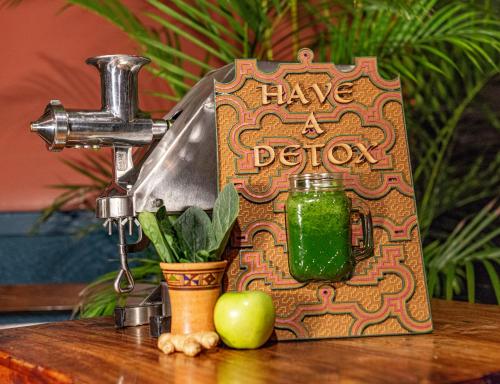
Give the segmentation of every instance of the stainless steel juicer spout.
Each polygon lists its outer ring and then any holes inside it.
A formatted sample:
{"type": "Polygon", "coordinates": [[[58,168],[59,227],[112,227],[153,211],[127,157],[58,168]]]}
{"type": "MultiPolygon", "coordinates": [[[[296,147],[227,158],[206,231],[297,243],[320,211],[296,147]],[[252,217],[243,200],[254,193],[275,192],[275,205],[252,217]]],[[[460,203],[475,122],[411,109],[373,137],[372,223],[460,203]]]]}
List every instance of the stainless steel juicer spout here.
{"type": "Polygon", "coordinates": [[[39,134],[46,143],[49,150],[59,151],[66,147],[71,148],[90,148],[113,147],[113,181],[97,200],[96,217],[103,218],[110,234],[114,224],[118,229],[119,241],[118,245],[121,263],[121,269],[115,281],[115,290],[120,293],[133,291],[134,282],[127,264],[127,253],[135,251],[148,244],[135,217],[133,202],[129,192],[137,179],[138,172],[134,165],[132,154],[133,148],[147,146],[159,140],[169,128],[169,122],[161,119],[154,120],[146,113],[139,110],[137,87],[138,73],[142,66],[150,62],[148,58],[126,55],[108,55],[89,58],[86,62],[100,70],[102,109],[95,111],[65,109],[59,100],[52,100],[46,107],[44,114],[36,121],[31,124],[31,130],[39,134]],[[125,226],[128,225],[131,236],[134,223],[138,228],[138,241],[133,244],[126,244],[125,226]]]}

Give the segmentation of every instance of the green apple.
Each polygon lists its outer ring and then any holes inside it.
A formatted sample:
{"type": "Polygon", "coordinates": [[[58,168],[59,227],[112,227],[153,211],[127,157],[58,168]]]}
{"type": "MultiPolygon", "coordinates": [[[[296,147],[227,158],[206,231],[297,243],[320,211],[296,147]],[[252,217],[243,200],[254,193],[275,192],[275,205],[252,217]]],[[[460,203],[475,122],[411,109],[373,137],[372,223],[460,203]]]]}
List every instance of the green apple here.
{"type": "Polygon", "coordinates": [[[216,329],[222,340],[228,347],[239,349],[253,349],[258,348],[264,344],[269,338],[273,331],[275,320],[275,309],[271,297],[266,293],[259,291],[245,291],[241,292],[228,292],[221,295],[216,304],[214,311],[214,321],[216,329]]]}

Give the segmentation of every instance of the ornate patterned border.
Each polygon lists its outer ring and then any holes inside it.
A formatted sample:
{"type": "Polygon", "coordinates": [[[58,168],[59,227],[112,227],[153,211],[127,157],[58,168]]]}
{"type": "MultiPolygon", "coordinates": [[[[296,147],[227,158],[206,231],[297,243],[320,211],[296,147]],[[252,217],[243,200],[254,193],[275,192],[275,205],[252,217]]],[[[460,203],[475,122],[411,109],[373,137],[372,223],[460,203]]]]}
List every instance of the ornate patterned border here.
{"type": "MultiPolygon", "coordinates": [[[[311,50],[301,50],[298,56],[299,62],[282,64],[272,73],[260,72],[256,60],[237,60],[234,80],[226,84],[216,83],[217,131],[220,187],[231,180],[236,186],[241,196],[242,212],[238,221],[239,230],[232,238],[233,250],[229,253],[228,289],[264,289],[272,295],[278,310],[276,326],[278,339],[298,339],[429,332],[432,328],[425,280],[402,106],[402,100],[399,80],[387,80],[380,78],[375,58],[358,58],[352,71],[341,71],[331,63],[314,63],[311,50]],[[247,90],[252,83],[283,86],[285,96],[291,94],[294,81],[303,82],[316,77],[327,78],[334,87],[347,82],[356,84],[356,93],[363,94],[363,102],[356,98],[351,103],[338,103],[331,92],[326,99],[327,107],[314,112],[317,119],[327,131],[321,155],[322,166],[311,171],[343,173],[345,186],[352,198],[362,199],[372,210],[376,246],[375,257],[357,266],[354,276],[348,282],[329,284],[305,284],[297,282],[289,275],[286,262],[287,253],[284,207],[288,186],[288,175],[312,170],[303,152],[299,153],[295,166],[276,166],[265,170],[256,166],[251,143],[279,149],[289,145],[301,144],[316,137],[303,137],[295,127],[303,125],[313,107],[296,108],[292,105],[259,104],[259,94],[247,90]],[[361,170],[351,165],[335,165],[328,162],[326,157],[329,149],[339,143],[363,143],[378,161],[361,170]]],[[[359,241],[360,229],[356,225],[353,229],[353,242],[359,241]]]]}

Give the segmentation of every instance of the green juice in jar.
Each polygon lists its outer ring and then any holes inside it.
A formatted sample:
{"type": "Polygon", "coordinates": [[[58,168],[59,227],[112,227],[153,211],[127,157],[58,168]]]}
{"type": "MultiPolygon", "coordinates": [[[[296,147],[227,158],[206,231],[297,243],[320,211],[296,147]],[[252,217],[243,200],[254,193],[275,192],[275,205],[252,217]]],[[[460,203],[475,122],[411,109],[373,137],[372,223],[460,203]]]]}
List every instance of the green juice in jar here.
{"type": "Polygon", "coordinates": [[[318,174],[316,175],[298,175],[291,178],[292,185],[286,205],[288,240],[289,269],[292,276],[300,282],[325,280],[332,281],[339,281],[348,279],[353,270],[355,261],[352,254],[350,218],[351,214],[351,203],[342,186],[341,180],[336,175],[328,174],[318,174]]]}

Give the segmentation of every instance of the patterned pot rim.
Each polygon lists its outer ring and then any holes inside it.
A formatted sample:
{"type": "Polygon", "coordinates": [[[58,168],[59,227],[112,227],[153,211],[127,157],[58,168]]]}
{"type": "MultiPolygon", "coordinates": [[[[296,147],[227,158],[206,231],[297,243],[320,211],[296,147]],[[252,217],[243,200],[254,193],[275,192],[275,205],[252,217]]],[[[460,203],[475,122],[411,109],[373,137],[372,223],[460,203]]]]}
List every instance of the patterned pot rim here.
{"type": "Polygon", "coordinates": [[[160,262],[160,267],[163,272],[186,272],[199,271],[225,269],[227,265],[227,260],[223,260],[219,261],[210,262],[190,263],[168,263],[160,262]]]}
{"type": "Polygon", "coordinates": [[[199,263],[160,263],[160,268],[161,268],[166,282],[170,290],[207,290],[220,289],[221,283],[227,263],[224,259],[224,261],[199,263]]]}

